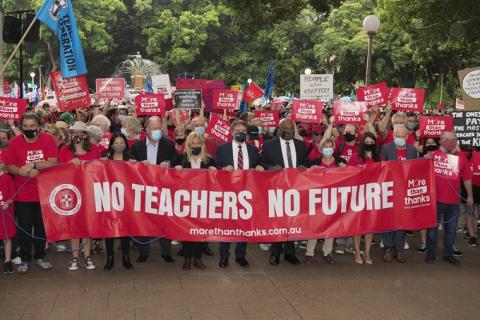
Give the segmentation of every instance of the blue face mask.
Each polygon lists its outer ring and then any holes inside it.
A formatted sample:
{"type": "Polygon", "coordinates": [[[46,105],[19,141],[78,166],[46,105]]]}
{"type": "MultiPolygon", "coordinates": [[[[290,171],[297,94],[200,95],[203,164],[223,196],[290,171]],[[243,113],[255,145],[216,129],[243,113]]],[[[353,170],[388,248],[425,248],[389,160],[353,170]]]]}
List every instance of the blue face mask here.
{"type": "Polygon", "coordinates": [[[150,138],[154,141],[159,141],[161,139],[162,135],[162,134],[161,130],[153,130],[155,131],[151,131],[150,136],[150,138]]]}
{"type": "Polygon", "coordinates": [[[406,143],[405,139],[404,138],[400,138],[394,137],[394,144],[399,147],[404,147],[406,143]]]}
{"type": "Polygon", "coordinates": [[[199,135],[203,135],[205,132],[205,127],[196,127],[194,128],[195,132],[197,132],[199,135]]]}
{"type": "Polygon", "coordinates": [[[322,151],[323,156],[326,157],[331,157],[333,155],[334,151],[334,149],[332,148],[323,148],[322,151]]]}

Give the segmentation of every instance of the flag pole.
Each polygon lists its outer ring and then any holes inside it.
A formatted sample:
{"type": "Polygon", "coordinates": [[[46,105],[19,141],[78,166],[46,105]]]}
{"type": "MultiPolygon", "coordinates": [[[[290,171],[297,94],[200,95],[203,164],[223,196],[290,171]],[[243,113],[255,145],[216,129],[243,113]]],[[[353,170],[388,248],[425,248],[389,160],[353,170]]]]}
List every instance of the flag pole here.
{"type": "Polygon", "coordinates": [[[0,72],[0,76],[3,76],[4,72],[11,62],[14,56],[24,41],[26,37],[32,28],[34,24],[37,20],[36,16],[31,22],[27,29],[23,35],[19,42],[14,49],[14,50],[4,65],[1,71],[0,72]]]}

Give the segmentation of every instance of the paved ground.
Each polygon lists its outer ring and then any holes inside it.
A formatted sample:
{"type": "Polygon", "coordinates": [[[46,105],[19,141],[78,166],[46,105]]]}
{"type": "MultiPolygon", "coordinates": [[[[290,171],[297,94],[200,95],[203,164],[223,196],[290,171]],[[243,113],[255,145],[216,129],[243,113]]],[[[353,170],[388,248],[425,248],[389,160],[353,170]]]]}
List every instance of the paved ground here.
{"type": "MultiPolygon", "coordinates": [[[[0,275],[0,319],[142,319],[229,319],[423,319],[478,319],[480,311],[480,299],[478,292],[480,281],[480,248],[466,247],[461,239],[456,242],[464,252],[462,267],[455,267],[438,260],[435,265],[428,265],[423,262],[424,257],[413,250],[407,252],[408,263],[404,265],[394,263],[387,265],[381,261],[379,248],[375,248],[375,260],[372,266],[355,266],[352,255],[337,256],[337,266],[327,265],[317,258],[312,266],[292,266],[283,261],[278,267],[268,265],[268,255],[260,250],[257,245],[250,245],[248,251],[249,269],[241,269],[232,262],[227,270],[218,269],[218,245],[211,245],[217,256],[204,258],[208,270],[185,272],[181,270],[182,258],[177,258],[175,264],[169,266],[159,258],[159,246],[155,245],[148,263],[141,265],[135,263],[133,271],[124,270],[118,257],[114,269],[110,273],[103,270],[104,254],[94,256],[98,269],[94,271],[81,270],[77,272],[70,272],[65,269],[70,257],[64,253],[48,253],[55,268],[47,273],[34,268],[28,275],[0,275]]],[[[303,259],[304,250],[297,255],[303,259]]],[[[136,258],[137,252],[133,251],[132,256],[136,258]]]]}

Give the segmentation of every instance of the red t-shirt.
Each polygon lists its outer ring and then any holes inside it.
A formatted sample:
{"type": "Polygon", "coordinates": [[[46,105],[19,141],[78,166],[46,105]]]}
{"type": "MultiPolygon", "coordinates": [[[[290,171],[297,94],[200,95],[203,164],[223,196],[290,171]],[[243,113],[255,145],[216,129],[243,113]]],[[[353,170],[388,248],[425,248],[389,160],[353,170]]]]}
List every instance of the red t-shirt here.
{"type": "Polygon", "coordinates": [[[472,154],[471,162],[470,160],[473,175],[472,178],[472,184],[476,186],[480,186],[480,152],[474,151],[472,154]]]}
{"type": "Polygon", "coordinates": [[[358,156],[358,154],[354,154],[348,161],[348,165],[351,166],[353,166],[362,164],[366,164],[375,163],[376,161],[372,159],[365,159],[365,161],[358,156]]]}
{"type": "Polygon", "coordinates": [[[358,154],[358,144],[350,145],[347,144],[343,136],[341,136],[335,143],[335,149],[334,154],[346,160],[348,164],[351,157],[358,154]],[[343,143],[343,149],[341,153],[342,154],[339,154],[340,148],[343,143]]]}
{"type": "MultiPolygon", "coordinates": [[[[74,159],[74,152],[69,149],[69,146],[65,145],[60,149],[58,157],[58,162],[61,163],[66,163],[74,159]]],[[[100,150],[98,146],[93,146],[92,144],[90,151],[84,154],[79,154],[78,157],[79,160],[86,160],[84,161],[97,159],[101,157],[101,153],[100,150]]]]}
{"type": "MultiPolygon", "coordinates": [[[[383,144],[387,144],[393,142],[394,142],[393,131],[394,130],[390,130],[388,133],[388,134],[384,141],[383,139],[383,144]]],[[[412,133],[408,134],[406,143],[409,144],[415,144],[416,140],[416,136],[415,133],[412,133]]]]}
{"type": "Polygon", "coordinates": [[[112,133],[111,132],[106,132],[99,143],[99,146],[101,146],[103,150],[101,151],[104,151],[108,150],[109,145],[112,135],[112,133]]]}
{"type": "Polygon", "coordinates": [[[400,149],[396,148],[397,160],[407,160],[406,148],[404,148],[400,149]]]}
{"type": "MultiPolygon", "coordinates": [[[[57,158],[57,147],[55,139],[53,136],[47,133],[41,132],[35,142],[31,143],[27,142],[24,137],[23,134],[16,137],[11,141],[4,158],[7,165],[14,165],[20,168],[26,164],[46,161],[50,158],[57,158]]],[[[30,178],[17,175],[15,178],[15,182],[18,193],[16,197],[16,201],[27,202],[39,202],[39,197],[36,178],[31,179],[20,189],[20,187],[30,178]]]]}
{"type": "MultiPolygon", "coordinates": [[[[11,204],[5,212],[2,209],[0,212],[0,218],[3,222],[0,222],[0,240],[6,240],[12,238],[16,235],[16,227],[13,220],[14,216],[13,209],[13,204],[11,204]]],[[[11,199],[15,192],[15,184],[12,178],[5,171],[0,177],[0,206],[3,206],[4,203],[11,199]]]]}
{"type": "Polygon", "coordinates": [[[461,178],[464,182],[472,179],[472,172],[470,164],[467,159],[463,156],[455,154],[458,158],[458,175],[454,175],[450,178],[443,174],[438,173],[437,170],[438,167],[446,167],[436,165],[437,162],[443,161],[446,156],[446,154],[437,149],[432,155],[434,162],[435,178],[436,182],[437,198],[437,202],[448,204],[459,204],[460,200],[460,195],[461,193],[460,188],[461,178]]]}
{"type": "Polygon", "coordinates": [[[127,140],[127,142],[129,150],[132,150],[133,145],[137,143],[137,142],[141,140],[138,139],[134,139],[130,140],[127,140]]]}
{"type": "Polygon", "coordinates": [[[336,166],[335,159],[332,159],[332,161],[330,164],[326,164],[323,160],[325,159],[321,158],[315,158],[311,163],[311,167],[319,168],[323,169],[330,168],[335,168],[336,166]]]}

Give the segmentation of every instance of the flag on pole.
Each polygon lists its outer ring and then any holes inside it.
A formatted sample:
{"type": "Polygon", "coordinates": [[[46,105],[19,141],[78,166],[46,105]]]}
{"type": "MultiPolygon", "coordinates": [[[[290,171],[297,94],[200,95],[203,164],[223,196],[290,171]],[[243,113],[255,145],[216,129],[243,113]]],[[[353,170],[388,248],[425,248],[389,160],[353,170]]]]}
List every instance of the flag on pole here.
{"type": "Polygon", "coordinates": [[[267,77],[266,83],[264,91],[264,100],[269,101],[270,96],[273,90],[274,84],[275,84],[274,69],[274,62],[272,62],[269,67],[267,77]]]}
{"type": "MultiPolygon", "coordinates": [[[[247,111],[248,111],[248,104],[243,97],[242,95],[242,100],[240,106],[240,111],[244,112],[247,111]]],[[[245,90],[246,91],[248,87],[248,83],[245,83],[243,87],[243,91],[245,94],[245,90]]]]}
{"type": "Polygon", "coordinates": [[[83,75],[87,73],[84,56],[73,8],[71,4],[71,0],[45,0],[42,6],[37,13],[36,18],[46,24],[57,36],[59,40],[60,54],[60,66],[63,79],[83,75]]]}
{"type": "Polygon", "coordinates": [[[265,95],[262,89],[257,85],[253,82],[252,81],[250,85],[245,91],[243,97],[244,100],[248,102],[251,102],[265,95]]]}

